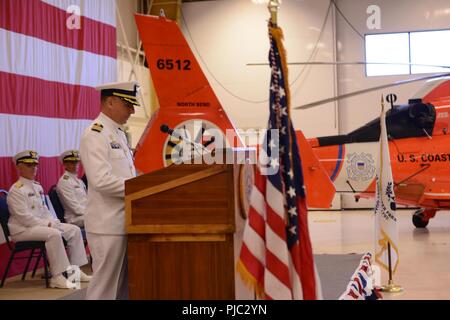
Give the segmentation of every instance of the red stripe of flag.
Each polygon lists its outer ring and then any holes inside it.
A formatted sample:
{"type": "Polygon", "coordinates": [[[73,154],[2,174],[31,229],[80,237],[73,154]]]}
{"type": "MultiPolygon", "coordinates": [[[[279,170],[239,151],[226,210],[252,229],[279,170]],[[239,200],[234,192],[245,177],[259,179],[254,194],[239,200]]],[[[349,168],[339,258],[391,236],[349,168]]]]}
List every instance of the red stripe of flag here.
{"type": "Polygon", "coordinates": [[[100,95],[94,88],[90,87],[53,82],[31,77],[8,73],[0,72],[0,94],[2,102],[0,105],[0,113],[20,115],[40,116],[52,118],[75,119],[92,119],[96,117],[100,110],[100,95]]]}
{"type": "Polygon", "coordinates": [[[354,293],[351,289],[348,293],[348,296],[351,296],[352,298],[357,300],[359,297],[359,296],[355,294],[357,293],[354,293]]]}
{"type": "Polygon", "coordinates": [[[274,233],[278,235],[285,243],[286,241],[286,224],[283,218],[279,216],[279,214],[274,211],[269,205],[266,206],[267,216],[267,223],[274,233]]]}
{"type": "Polygon", "coordinates": [[[249,223],[252,228],[261,238],[261,239],[265,239],[265,223],[264,219],[261,215],[261,214],[256,211],[257,210],[252,207],[250,207],[249,211],[249,215],[248,220],[249,218],[249,223]]]}
{"type": "Polygon", "coordinates": [[[248,272],[256,279],[257,283],[263,285],[264,281],[264,266],[259,259],[254,256],[248,248],[246,244],[244,243],[243,242],[241,249],[240,257],[240,261],[244,264],[248,272]]]}
{"type": "MultiPolygon", "coordinates": [[[[265,239],[265,217],[263,216],[263,212],[259,212],[252,206],[250,206],[249,211],[249,218],[248,216],[249,226],[262,238],[260,239],[265,239]]],[[[261,173],[257,169],[255,176],[255,182],[254,186],[262,196],[265,194],[266,183],[266,179],[259,174],[261,173]]]]}
{"type": "Polygon", "coordinates": [[[299,221],[300,231],[299,245],[298,249],[299,251],[296,255],[300,257],[301,266],[299,272],[299,276],[302,284],[303,290],[303,295],[304,299],[317,299],[315,272],[314,262],[313,257],[312,247],[309,234],[308,223],[308,215],[305,198],[299,198],[297,202],[297,206],[299,209],[299,221]]]}
{"type": "Polygon", "coordinates": [[[270,271],[276,278],[288,288],[291,288],[290,279],[289,275],[290,273],[288,268],[286,264],[282,261],[277,258],[271,251],[267,250],[266,251],[266,269],[270,271]]]}
{"type": "Polygon", "coordinates": [[[117,57],[116,40],[116,27],[81,16],[80,17],[80,29],[67,29],[66,22],[71,15],[65,11],[50,5],[41,1],[19,0],[0,0],[0,28],[40,39],[66,47],[87,51],[97,54],[111,57],[115,59],[117,57]]]}

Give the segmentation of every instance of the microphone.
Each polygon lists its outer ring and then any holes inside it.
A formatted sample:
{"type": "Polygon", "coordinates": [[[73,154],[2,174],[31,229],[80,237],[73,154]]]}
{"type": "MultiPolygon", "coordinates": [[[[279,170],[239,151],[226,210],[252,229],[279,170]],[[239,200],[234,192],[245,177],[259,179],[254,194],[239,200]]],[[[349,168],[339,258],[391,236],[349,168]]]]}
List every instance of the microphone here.
{"type": "Polygon", "coordinates": [[[161,132],[166,133],[178,139],[186,142],[191,145],[191,146],[197,154],[201,155],[201,151],[207,152],[209,151],[205,148],[210,144],[215,140],[213,136],[204,146],[200,143],[194,142],[190,140],[186,137],[184,137],[179,134],[172,129],[166,124],[162,124],[160,128],[161,132]],[[200,152],[199,149],[201,150],[200,152]]]}
{"type": "Polygon", "coordinates": [[[183,140],[183,137],[177,133],[172,129],[170,129],[166,124],[162,124],[160,128],[161,132],[166,133],[174,137],[180,139],[178,140],[183,140]]]}
{"type": "Polygon", "coordinates": [[[167,132],[171,129],[165,124],[162,124],[160,128],[160,130],[164,133],[169,133],[167,132]]]}

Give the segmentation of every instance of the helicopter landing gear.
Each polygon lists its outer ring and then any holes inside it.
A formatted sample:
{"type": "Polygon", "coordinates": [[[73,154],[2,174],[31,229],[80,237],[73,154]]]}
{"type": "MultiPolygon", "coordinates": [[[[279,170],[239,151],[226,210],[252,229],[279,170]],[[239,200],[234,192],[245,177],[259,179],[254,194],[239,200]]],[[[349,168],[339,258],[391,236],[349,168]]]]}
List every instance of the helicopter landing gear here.
{"type": "Polygon", "coordinates": [[[415,227],[418,228],[424,228],[428,225],[429,221],[429,219],[433,218],[435,215],[437,210],[433,209],[427,209],[421,208],[414,213],[412,217],[412,221],[415,227]]]}

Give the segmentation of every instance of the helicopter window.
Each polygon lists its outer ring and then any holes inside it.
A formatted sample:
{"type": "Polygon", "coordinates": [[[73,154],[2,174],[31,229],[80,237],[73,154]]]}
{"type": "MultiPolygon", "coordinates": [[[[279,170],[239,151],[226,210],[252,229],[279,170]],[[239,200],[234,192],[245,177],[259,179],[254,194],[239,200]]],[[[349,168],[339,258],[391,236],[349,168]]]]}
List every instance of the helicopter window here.
{"type": "Polygon", "coordinates": [[[435,111],[433,107],[429,104],[418,103],[410,106],[409,111],[410,118],[411,118],[416,125],[417,126],[422,129],[427,129],[431,126],[432,127],[434,123],[435,117],[435,111]]]}
{"type": "MultiPolygon", "coordinates": [[[[412,104],[397,106],[387,112],[386,116],[386,120],[388,135],[389,139],[398,139],[414,137],[423,137],[431,135],[436,117],[436,113],[433,105],[420,102],[412,104]]],[[[319,144],[321,146],[340,144],[362,142],[375,142],[379,140],[380,132],[380,119],[379,117],[346,135],[326,137],[322,137],[318,138],[319,144]]]]}

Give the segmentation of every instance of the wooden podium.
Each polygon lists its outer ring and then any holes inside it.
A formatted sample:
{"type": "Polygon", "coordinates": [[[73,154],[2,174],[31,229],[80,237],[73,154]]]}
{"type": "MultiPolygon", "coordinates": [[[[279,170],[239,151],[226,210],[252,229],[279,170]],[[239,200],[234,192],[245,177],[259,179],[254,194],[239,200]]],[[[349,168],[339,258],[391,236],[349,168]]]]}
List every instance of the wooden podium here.
{"type": "Polygon", "coordinates": [[[128,180],[125,185],[126,222],[128,235],[128,262],[130,299],[225,299],[230,300],[235,298],[235,271],[233,235],[235,228],[235,200],[234,165],[181,164],[169,167],[128,180]]]}

